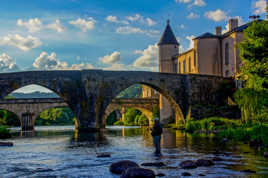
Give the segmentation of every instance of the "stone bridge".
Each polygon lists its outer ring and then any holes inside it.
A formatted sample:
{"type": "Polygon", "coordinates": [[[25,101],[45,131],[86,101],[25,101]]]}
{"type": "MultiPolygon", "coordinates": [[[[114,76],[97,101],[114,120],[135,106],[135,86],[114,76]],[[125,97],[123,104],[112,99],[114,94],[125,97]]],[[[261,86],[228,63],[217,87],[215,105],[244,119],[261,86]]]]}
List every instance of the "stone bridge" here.
{"type": "MultiPolygon", "coordinates": [[[[107,107],[105,111],[105,113],[103,121],[103,125],[105,125],[106,118],[110,115],[113,111],[120,110],[122,116],[124,117],[124,113],[127,108],[134,108],[142,112],[149,120],[150,126],[152,123],[153,114],[153,110],[155,107],[159,108],[159,99],[145,98],[115,98],[117,99],[113,99],[112,101],[107,107]]],[[[121,119],[124,120],[124,119],[125,118],[121,119]]]]}
{"type": "MultiPolygon", "coordinates": [[[[35,121],[42,111],[53,108],[69,107],[67,103],[63,99],[59,98],[27,98],[25,99],[10,99],[0,100],[0,110],[6,110],[15,114],[16,114],[20,121],[22,130],[34,130],[35,121]]],[[[120,110],[127,108],[134,108],[139,110],[147,116],[147,118],[152,119],[154,107],[159,107],[158,99],[153,99],[133,98],[117,98],[113,99],[106,109],[104,118],[103,120],[105,125],[105,120],[113,111],[120,110]]]]}
{"type": "Polygon", "coordinates": [[[176,74],[152,72],[132,71],[114,71],[92,70],[83,70],[79,71],[34,71],[10,73],[0,73],[0,99],[17,89],[32,84],[43,86],[57,93],[68,105],[72,110],[76,117],[78,122],[79,129],[87,131],[95,131],[104,127],[103,122],[105,115],[105,110],[115,97],[122,91],[134,84],[142,84],[151,87],[167,98],[174,110],[176,121],[181,120],[183,121],[185,117],[190,110],[192,104],[198,103],[202,105],[217,104],[217,88],[224,82],[234,83],[232,79],[206,75],[194,75],[176,74]]]}
{"type": "Polygon", "coordinates": [[[15,114],[16,114],[20,121],[22,130],[33,130],[34,128],[34,124],[36,119],[40,114],[43,111],[47,109],[62,107],[68,107],[68,104],[64,102],[65,101],[60,98],[36,98],[32,99],[12,99],[0,100],[0,109],[6,110],[15,114]]]}

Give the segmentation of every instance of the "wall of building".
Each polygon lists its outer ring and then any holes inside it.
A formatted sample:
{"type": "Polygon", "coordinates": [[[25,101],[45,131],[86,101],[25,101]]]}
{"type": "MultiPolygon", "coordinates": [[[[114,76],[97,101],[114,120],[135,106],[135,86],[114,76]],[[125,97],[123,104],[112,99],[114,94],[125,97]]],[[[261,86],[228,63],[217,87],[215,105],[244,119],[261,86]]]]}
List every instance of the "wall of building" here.
{"type": "Polygon", "coordinates": [[[178,46],[176,45],[162,45],[158,46],[159,50],[159,72],[171,73],[175,73],[175,64],[173,60],[172,61],[172,57],[178,54],[179,53],[178,46]]]}
{"type": "Polygon", "coordinates": [[[178,63],[177,68],[178,66],[177,72],[182,74],[189,73],[197,74],[198,72],[198,62],[195,54],[196,54],[195,50],[193,49],[190,50],[186,52],[181,54],[178,58],[178,63]]]}
{"type": "Polygon", "coordinates": [[[220,40],[217,38],[200,38],[202,39],[198,39],[194,40],[194,42],[197,53],[196,57],[197,57],[198,64],[198,68],[199,74],[204,74],[221,76],[221,57],[220,48],[220,40]]]}

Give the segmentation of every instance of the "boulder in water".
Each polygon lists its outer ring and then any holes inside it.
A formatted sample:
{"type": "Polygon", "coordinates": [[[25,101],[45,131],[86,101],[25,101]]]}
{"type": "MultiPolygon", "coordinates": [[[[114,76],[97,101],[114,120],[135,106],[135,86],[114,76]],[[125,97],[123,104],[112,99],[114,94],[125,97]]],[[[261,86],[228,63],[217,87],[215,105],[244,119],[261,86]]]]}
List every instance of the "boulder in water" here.
{"type": "Polygon", "coordinates": [[[147,166],[156,167],[160,167],[167,166],[162,162],[156,162],[152,163],[151,162],[147,163],[142,163],[141,166],[147,166]]]}
{"type": "Polygon", "coordinates": [[[0,146],[9,146],[10,147],[14,145],[12,142],[0,142],[0,146]]]}
{"type": "Polygon", "coordinates": [[[184,161],[180,163],[180,167],[184,169],[192,169],[197,168],[197,166],[195,162],[190,160],[185,160],[187,161],[184,161]]]}
{"type": "Polygon", "coordinates": [[[117,174],[121,174],[129,168],[138,168],[139,166],[138,164],[132,161],[126,160],[121,160],[123,161],[119,161],[111,164],[110,167],[110,171],[113,173],[117,174]]]}
{"type": "Polygon", "coordinates": [[[205,159],[199,159],[196,161],[196,165],[199,167],[208,167],[214,165],[214,164],[211,160],[205,159]]]}
{"type": "Polygon", "coordinates": [[[136,167],[132,167],[134,168],[129,168],[125,171],[123,173],[120,177],[121,178],[155,178],[155,174],[154,171],[153,171],[149,169],[140,168],[136,167]]]}

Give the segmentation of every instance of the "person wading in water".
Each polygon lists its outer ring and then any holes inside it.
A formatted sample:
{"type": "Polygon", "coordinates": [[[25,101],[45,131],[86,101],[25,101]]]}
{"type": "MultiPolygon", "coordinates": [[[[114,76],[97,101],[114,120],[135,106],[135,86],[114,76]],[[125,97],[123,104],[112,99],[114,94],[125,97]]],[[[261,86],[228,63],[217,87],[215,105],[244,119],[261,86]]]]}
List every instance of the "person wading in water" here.
{"type": "Polygon", "coordinates": [[[161,154],[160,142],[161,140],[161,135],[163,131],[163,129],[160,123],[159,118],[155,118],[154,121],[154,125],[152,129],[151,130],[151,135],[153,136],[153,140],[155,148],[155,154],[156,156],[160,156],[161,154]]]}

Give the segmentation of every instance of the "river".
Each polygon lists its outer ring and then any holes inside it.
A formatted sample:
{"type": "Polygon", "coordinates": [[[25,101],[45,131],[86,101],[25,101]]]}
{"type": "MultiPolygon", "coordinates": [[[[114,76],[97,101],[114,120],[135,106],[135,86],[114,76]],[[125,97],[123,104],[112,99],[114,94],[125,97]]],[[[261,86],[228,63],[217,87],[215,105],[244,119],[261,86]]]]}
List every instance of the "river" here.
{"type": "Polygon", "coordinates": [[[153,148],[152,139],[148,128],[130,127],[108,127],[105,131],[94,134],[80,134],[74,131],[73,126],[52,126],[50,127],[36,127],[36,132],[18,133],[14,128],[14,138],[7,140],[14,142],[14,147],[0,147],[0,177],[91,177],[114,178],[120,177],[109,172],[109,167],[111,163],[121,160],[131,160],[140,164],[146,162],[153,162],[160,161],[165,163],[167,167],[158,168],[148,167],[158,173],[164,173],[168,178],[179,177],[183,172],[187,172],[191,173],[193,177],[198,177],[201,173],[207,177],[231,177],[238,176],[244,177],[248,176],[252,177],[256,177],[268,175],[268,159],[262,158],[262,152],[249,148],[246,144],[230,143],[225,144],[219,141],[208,138],[193,137],[185,134],[179,131],[172,131],[165,128],[162,139],[162,151],[163,155],[160,159],[153,156],[153,148]],[[184,160],[195,160],[201,158],[212,158],[216,156],[222,158],[224,161],[215,162],[215,165],[211,167],[201,167],[189,170],[184,170],[179,168],[179,163],[184,160]],[[111,153],[111,158],[97,158],[96,153],[111,153]],[[248,169],[256,171],[258,173],[249,174],[242,171],[248,169]]]}

